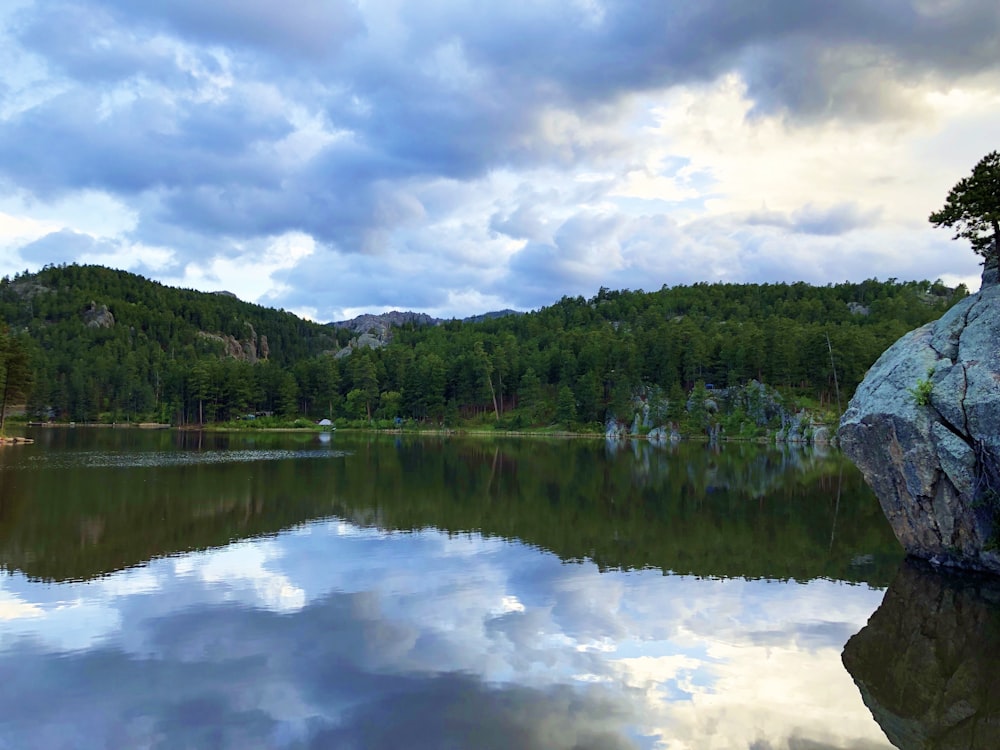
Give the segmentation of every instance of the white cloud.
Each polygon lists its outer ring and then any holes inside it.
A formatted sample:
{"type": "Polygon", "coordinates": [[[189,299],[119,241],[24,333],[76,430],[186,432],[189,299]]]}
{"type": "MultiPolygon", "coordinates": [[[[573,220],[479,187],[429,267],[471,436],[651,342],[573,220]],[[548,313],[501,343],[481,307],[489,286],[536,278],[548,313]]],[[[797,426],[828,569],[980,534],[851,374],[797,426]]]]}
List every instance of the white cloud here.
{"type": "Polygon", "coordinates": [[[59,230],[60,226],[53,222],[40,220],[25,216],[14,216],[0,212],[0,245],[22,244],[59,230]]]}
{"type": "Polygon", "coordinates": [[[838,120],[805,124],[795,123],[780,115],[751,115],[753,104],[739,75],[731,74],[708,86],[678,88],[665,93],[663,101],[651,109],[658,123],[648,134],[663,144],[659,147],[688,160],[686,171],[710,175],[712,197],[707,204],[709,216],[763,210],[794,212],[808,203],[821,208],[854,202],[867,211],[878,211],[887,224],[928,229],[926,216],[942,204],[947,190],[989,147],[990,137],[983,128],[974,142],[955,148],[955,132],[971,119],[996,116],[1000,109],[1000,94],[995,90],[947,91],[913,88],[908,94],[921,105],[923,116],[902,122],[855,123],[838,120]]]}
{"type": "Polygon", "coordinates": [[[754,9],[731,24],[727,6],[616,6],[588,0],[482,8],[449,1],[410,6],[391,0],[304,7],[276,18],[261,5],[235,25],[195,5],[135,6],[115,0],[77,0],[57,9],[45,2],[9,4],[0,12],[0,143],[14,157],[0,165],[0,274],[25,267],[15,249],[56,231],[91,236],[102,252],[73,258],[146,271],[162,282],[235,294],[327,320],[361,310],[412,309],[458,318],[500,307],[535,307],[605,286],[655,289],[665,283],[802,280],[824,284],[874,275],[976,281],[975,257],[925,221],[955,181],[995,145],[1000,96],[996,83],[996,9],[968,0],[883,16],[862,5],[815,8],[791,17],[754,9]]]}
{"type": "Polygon", "coordinates": [[[237,245],[234,252],[227,256],[212,257],[203,262],[191,261],[184,267],[182,276],[168,280],[178,286],[206,291],[229,291],[245,301],[258,302],[266,301],[279,306],[282,295],[288,291],[288,287],[272,278],[278,272],[293,268],[300,262],[315,252],[316,244],[312,237],[300,232],[290,232],[279,236],[268,238],[261,248],[255,250],[237,245]]]}
{"type": "MultiPolygon", "coordinates": [[[[19,222],[34,229],[22,237],[26,240],[36,239],[44,234],[66,229],[90,236],[95,239],[114,239],[134,228],[137,220],[136,211],[121,201],[99,190],[85,190],[51,200],[41,200],[32,198],[22,192],[14,192],[0,197],[0,222],[15,224],[19,222]]],[[[0,242],[7,235],[0,229],[0,242]]]]}

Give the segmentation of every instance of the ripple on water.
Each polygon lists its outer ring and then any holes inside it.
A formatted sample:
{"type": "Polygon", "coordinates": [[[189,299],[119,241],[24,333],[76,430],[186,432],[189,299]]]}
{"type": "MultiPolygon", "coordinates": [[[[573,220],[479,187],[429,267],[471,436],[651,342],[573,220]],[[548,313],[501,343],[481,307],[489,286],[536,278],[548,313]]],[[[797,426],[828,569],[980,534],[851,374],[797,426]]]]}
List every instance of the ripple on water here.
{"type": "Polygon", "coordinates": [[[322,449],[299,450],[265,449],[248,449],[244,450],[178,451],[155,451],[139,453],[132,451],[94,451],[66,454],[30,456],[23,466],[29,468],[126,468],[131,467],[146,468],[210,464],[242,463],[268,461],[335,458],[349,455],[349,451],[322,449]]]}

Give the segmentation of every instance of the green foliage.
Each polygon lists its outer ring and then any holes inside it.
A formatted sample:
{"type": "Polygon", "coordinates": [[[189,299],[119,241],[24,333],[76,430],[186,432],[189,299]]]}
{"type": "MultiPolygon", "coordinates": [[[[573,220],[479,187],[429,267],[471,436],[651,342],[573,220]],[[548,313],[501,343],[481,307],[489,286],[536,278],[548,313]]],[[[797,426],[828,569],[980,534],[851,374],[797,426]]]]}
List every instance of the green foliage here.
{"type": "Polygon", "coordinates": [[[401,415],[402,405],[402,394],[397,391],[386,391],[381,394],[377,414],[380,419],[393,420],[401,415]]]}
{"type": "Polygon", "coordinates": [[[577,416],[575,395],[569,386],[564,385],[559,388],[556,410],[556,420],[565,426],[568,426],[575,422],[577,416]]]}
{"type": "Polygon", "coordinates": [[[970,241],[975,252],[984,256],[990,255],[994,242],[1000,242],[1000,152],[993,151],[982,158],[975,166],[970,176],[961,179],[949,192],[944,208],[929,215],[929,221],[936,226],[955,228],[954,239],[964,238],[970,241]]]}
{"type": "Polygon", "coordinates": [[[4,326],[0,325],[0,435],[2,435],[6,421],[7,408],[18,400],[22,400],[30,393],[34,380],[34,373],[29,352],[30,345],[23,337],[11,336],[4,326]]]}
{"type": "Polygon", "coordinates": [[[926,378],[919,379],[914,387],[908,390],[917,406],[926,406],[930,404],[933,387],[932,379],[934,372],[934,368],[929,368],[926,378]]]}
{"type": "MultiPolygon", "coordinates": [[[[689,416],[684,408],[696,380],[724,388],[755,379],[826,406],[834,402],[834,376],[826,338],[833,349],[842,398],[848,398],[874,360],[903,333],[936,318],[967,293],[936,282],[869,281],[816,287],[803,284],[694,284],[651,292],[601,289],[592,299],[566,297],[533,313],[481,321],[395,329],[391,344],[378,350],[359,349],[341,360],[329,355],[344,342],[337,330],[226,296],[171,289],[131,274],[97,267],[56,266],[0,284],[0,315],[34,356],[32,370],[36,384],[27,402],[32,419],[135,421],[168,421],[179,425],[235,421],[246,416],[371,421],[398,418],[429,426],[500,425],[602,424],[611,416],[632,417],[636,393],[661,394],[650,402],[655,420],[686,421],[691,432],[705,429],[704,415],[689,416]],[[88,327],[85,317],[93,302],[110,310],[115,322],[112,327],[88,327]]],[[[751,428],[724,422],[727,434],[742,434],[751,428]]]]}

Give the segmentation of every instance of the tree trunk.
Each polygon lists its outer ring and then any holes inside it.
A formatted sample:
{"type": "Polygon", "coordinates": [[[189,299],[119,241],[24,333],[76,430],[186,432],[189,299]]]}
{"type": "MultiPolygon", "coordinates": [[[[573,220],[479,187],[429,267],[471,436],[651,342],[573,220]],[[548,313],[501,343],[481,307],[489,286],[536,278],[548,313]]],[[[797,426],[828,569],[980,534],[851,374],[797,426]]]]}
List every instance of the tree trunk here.
{"type": "Polygon", "coordinates": [[[497,399],[493,384],[491,375],[487,372],[487,379],[492,398],[493,406],[497,422],[500,420],[500,416],[497,399]]]}
{"type": "Polygon", "coordinates": [[[3,435],[4,425],[5,425],[6,407],[9,393],[10,377],[9,368],[6,362],[0,360],[0,372],[3,376],[3,386],[0,392],[0,435],[3,435]]]}

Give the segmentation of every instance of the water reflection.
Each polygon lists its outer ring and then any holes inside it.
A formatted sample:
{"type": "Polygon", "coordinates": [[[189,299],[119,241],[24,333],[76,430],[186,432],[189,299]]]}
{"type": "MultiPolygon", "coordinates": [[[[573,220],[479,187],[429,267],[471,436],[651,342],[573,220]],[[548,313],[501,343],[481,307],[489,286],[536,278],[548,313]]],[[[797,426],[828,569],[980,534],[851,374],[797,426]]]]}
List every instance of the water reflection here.
{"type": "Polygon", "coordinates": [[[602,569],[655,569],[692,575],[807,580],[822,577],[887,586],[902,554],[861,475],[840,456],[727,444],[720,452],[698,444],[652,446],[642,440],[616,456],[604,441],[372,439],[340,435],[231,435],[111,430],[39,430],[36,445],[0,454],[0,566],[46,580],[86,579],[143,563],[151,558],[222,545],[333,515],[383,530],[437,529],[520,540],[553,552],[565,560],[593,560],[602,569]]]}
{"type": "Polygon", "coordinates": [[[164,559],[91,581],[43,584],[16,573],[0,579],[0,748],[176,747],[555,748],[888,748],[838,659],[842,644],[877,605],[881,591],[819,579],[806,584],[747,579],[707,580],[652,571],[602,571],[591,562],[569,563],[521,543],[434,531],[388,532],[329,519],[269,537],[164,559]]]}
{"type": "Polygon", "coordinates": [[[604,441],[457,440],[301,435],[234,435],[48,430],[35,443],[0,455],[0,749],[142,747],[249,748],[412,747],[865,749],[889,747],[839,660],[843,644],[874,611],[899,560],[899,548],[863,478],[836,454],[764,450],[754,446],[634,445],[613,455],[604,441]]]}
{"type": "Polygon", "coordinates": [[[993,750],[1000,745],[1000,581],[944,574],[907,560],[888,589],[883,602],[864,629],[850,639],[843,652],[843,662],[854,678],[865,702],[893,744],[901,750],[960,748],[967,750],[993,750]]]}

